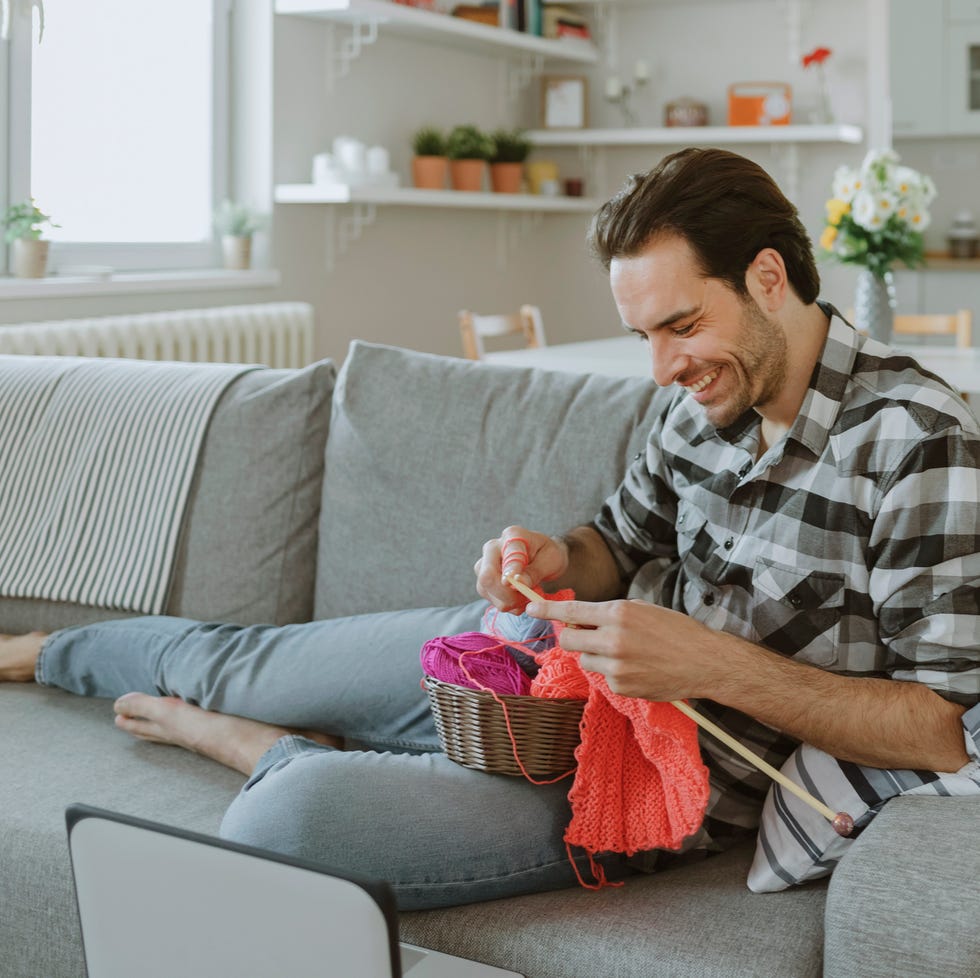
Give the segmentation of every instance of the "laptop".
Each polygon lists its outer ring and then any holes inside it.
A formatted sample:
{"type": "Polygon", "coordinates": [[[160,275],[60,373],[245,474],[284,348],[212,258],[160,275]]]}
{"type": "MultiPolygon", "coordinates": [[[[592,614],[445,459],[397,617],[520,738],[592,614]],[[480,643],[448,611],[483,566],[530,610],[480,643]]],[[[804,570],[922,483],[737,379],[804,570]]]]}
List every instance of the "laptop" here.
{"type": "Polygon", "coordinates": [[[392,889],[387,883],[231,842],[84,805],[70,805],[65,815],[88,978],[302,978],[522,978],[518,973],[399,942],[396,906],[392,889]]]}

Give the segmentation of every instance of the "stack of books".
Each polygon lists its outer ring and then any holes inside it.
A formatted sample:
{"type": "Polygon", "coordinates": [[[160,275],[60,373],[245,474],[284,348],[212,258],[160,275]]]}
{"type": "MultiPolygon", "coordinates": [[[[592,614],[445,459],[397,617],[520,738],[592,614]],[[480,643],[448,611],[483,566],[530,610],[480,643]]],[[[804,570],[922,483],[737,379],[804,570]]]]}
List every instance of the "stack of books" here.
{"type": "Polygon", "coordinates": [[[451,15],[465,19],[548,38],[574,37],[589,40],[591,36],[587,20],[575,11],[557,4],[550,4],[540,0],[491,0],[484,3],[469,5],[460,5],[453,8],[451,15]]]}

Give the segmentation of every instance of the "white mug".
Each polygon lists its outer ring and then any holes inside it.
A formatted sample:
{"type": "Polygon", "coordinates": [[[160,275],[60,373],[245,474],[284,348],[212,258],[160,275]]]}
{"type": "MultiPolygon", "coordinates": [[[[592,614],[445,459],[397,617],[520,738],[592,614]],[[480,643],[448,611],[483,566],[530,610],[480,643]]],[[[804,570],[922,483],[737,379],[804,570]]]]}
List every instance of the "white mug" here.
{"type": "Polygon", "coordinates": [[[338,182],[339,175],[336,169],[332,155],[328,153],[319,153],[314,156],[313,161],[312,178],[314,184],[323,183],[331,183],[338,182]]]}
{"type": "Polygon", "coordinates": [[[366,166],[366,146],[361,142],[350,137],[342,136],[336,138],[333,143],[334,156],[340,168],[348,173],[361,174],[365,172],[366,166]]]}
{"type": "Polygon", "coordinates": [[[367,173],[374,175],[382,175],[388,173],[390,160],[388,150],[382,146],[372,146],[367,150],[366,157],[367,173]]]}

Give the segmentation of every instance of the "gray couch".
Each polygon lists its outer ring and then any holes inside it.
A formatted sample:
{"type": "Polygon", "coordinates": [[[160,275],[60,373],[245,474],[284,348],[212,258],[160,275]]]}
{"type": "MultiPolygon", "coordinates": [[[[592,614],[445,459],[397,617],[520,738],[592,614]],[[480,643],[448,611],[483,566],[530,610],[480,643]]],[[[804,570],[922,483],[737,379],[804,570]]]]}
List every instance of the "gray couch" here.
{"type": "MultiPolygon", "coordinates": [[[[266,370],[245,374],[225,393],[209,429],[185,522],[168,611],[202,619],[277,623],[365,611],[471,600],[472,564],[484,540],[512,521],[555,532],[589,518],[643,443],[649,420],[662,402],[652,383],[492,367],[355,342],[337,381],[328,362],[297,371],[266,370]]],[[[403,914],[404,938],[513,969],[533,978],[611,978],[615,976],[889,976],[980,976],[980,930],[977,913],[980,807],[974,798],[894,800],[856,841],[831,879],[775,894],[752,895],[745,885],[752,843],[701,863],[631,880],[624,888],[595,893],[579,889],[446,910],[403,914]]],[[[63,808],[76,800],[212,834],[244,779],[214,763],[174,748],[134,741],[112,726],[110,703],[41,688],[3,684],[0,695],[0,978],[80,978],[84,973],[65,842],[63,808]]],[[[48,629],[107,615],[91,609],[0,598],[0,632],[48,629]]]]}

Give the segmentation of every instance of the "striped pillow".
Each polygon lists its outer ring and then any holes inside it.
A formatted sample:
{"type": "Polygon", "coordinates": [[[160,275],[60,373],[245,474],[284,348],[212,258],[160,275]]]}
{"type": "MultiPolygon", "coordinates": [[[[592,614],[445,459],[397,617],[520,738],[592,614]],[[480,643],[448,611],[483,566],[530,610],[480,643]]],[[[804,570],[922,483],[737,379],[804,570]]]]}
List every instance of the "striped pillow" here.
{"type": "Polygon", "coordinates": [[[809,805],[775,782],[770,789],[763,810],[754,859],[749,871],[747,885],[753,892],[775,892],[799,883],[829,875],[856,837],[871,821],[889,799],[901,795],[980,795],[980,706],[976,706],[963,715],[966,746],[972,760],[956,773],[877,769],[839,760],[808,744],[801,745],[782,766],[782,772],[836,812],[845,811],[853,817],[855,828],[848,838],[837,835],[829,821],[809,805]]]}

